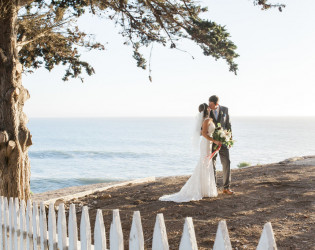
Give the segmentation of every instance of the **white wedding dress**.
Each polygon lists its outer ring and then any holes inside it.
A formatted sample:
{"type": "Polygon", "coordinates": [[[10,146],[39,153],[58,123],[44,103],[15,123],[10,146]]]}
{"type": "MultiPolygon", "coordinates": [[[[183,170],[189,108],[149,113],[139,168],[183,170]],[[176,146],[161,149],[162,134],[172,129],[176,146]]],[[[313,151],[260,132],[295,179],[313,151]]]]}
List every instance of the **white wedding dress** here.
{"type": "MultiPolygon", "coordinates": [[[[215,181],[214,172],[212,161],[210,158],[212,146],[212,142],[208,140],[202,136],[200,144],[200,158],[198,163],[192,175],[181,189],[179,192],[172,194],[163,196],[158,199],[161,201],[186,202],[194,200],[200,200],[204,197],[218,197],[217,189],[215,181]]],[[[211,121],[208,130],[208,134],[211,138],[215,128],[215,124],[211,121]]]]}

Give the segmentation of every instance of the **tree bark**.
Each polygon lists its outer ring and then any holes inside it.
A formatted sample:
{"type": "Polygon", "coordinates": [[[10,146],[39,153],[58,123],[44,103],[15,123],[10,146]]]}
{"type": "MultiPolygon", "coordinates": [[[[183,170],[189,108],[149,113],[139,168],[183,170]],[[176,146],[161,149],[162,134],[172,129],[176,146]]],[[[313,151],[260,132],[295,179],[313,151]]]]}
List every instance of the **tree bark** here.
{"type": "Polygon", "coordinates": [[[0,195],[8,197],[15,197],[26,200],[30,198],[30,164],[28,156],[28,148],[32,143],[30,133],[26,126],[28,120],[26,116],[23,112],[24,103],[29,97],[29,93],[22,85],[22,66],[18,59],[17,40],[17,17],[19,0],[0,0],[0,7],[0,12],[5,14],[0,17],[0,195]],[[4,11],[1,6],[9,6],[4,11]]]}

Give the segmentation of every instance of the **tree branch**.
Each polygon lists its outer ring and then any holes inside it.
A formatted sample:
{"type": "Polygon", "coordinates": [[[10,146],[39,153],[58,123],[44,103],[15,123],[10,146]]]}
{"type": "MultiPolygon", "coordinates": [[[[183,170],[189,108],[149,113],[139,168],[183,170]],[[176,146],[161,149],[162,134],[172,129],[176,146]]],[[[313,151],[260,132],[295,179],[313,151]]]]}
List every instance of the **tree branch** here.
{"type": "Polygon", "coordinates": [[[71,20],[68,20],[54,25],[50,27],[49,27],[42,32],[37,35],[31,39],[27,40],[23,39],[22,41],[17,43],[17,47],[18,51],[20,51],[22,47],[37,40],[38,39],[48,34],[52,30],[57,27],[60,27],[69,22],[71,22],[71,20]]]}
{"type": "Polygon", "coordinates": [[[30,4],[36,0],[19,0],[18,3],[19,6],[22,7],[30,4]]]}
{"type": "Polygon", "coordinates": [[[32,39],[17,43],[18,51],[24,46],[35,41],[36,40],[46,35],[50,30],[49,31],[48,29],[44,31],[33,38],[32,39]]]}

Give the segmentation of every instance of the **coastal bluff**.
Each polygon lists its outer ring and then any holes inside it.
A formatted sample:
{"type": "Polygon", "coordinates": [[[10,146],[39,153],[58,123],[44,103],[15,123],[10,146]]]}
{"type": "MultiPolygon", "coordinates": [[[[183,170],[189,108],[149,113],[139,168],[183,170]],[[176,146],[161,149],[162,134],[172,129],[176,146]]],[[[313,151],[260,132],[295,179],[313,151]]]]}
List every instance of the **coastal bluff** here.
{"type": "MultiPolygon", "coordinates": [[[[71,203],[76,205],[78,219],[83,206],[88,206],[92,226],[93,226],[97,208],[102,210],[107,234],[108,234],[112,217],[112,209],[119,209],[124,237],[126,242],[129,235],[133,211],[140,211],[144,233],[145,248],[150,248],[156,214],[163,213],[169,242],[173,249],[178,248],[183,228],[182,227],[185,217],[192,217],[199,249],[208,249],[213,245],[218,224],[222,219],[226,221],[232,245],[234,249],[256,249],[263,226],[266,222],[271,222],[274,232],[277,245],[279,249],[314,249],[315,243],[314,235],[315,229],[315,156],[303,156],[289,159],[276,163],[254,166],[232,170],[232,189],[236,191],[234,195],[224,195],[219,191],[219,196],[215,198],[205,198],[201,200],[184,203],[164,202],[158,201],[159,197],[165,194],[177,192],[186,181],[189,176],[179,176],[149,179],[145,182],[129,183],[115,187],[114,184],[98,184],[62,189],[33,195],[32,200],[38,202],[52,199],[54,191],[58,198],[57,202],[64,202],[66,209],[71,203]],[[103,187],[109,185],[113,186],[107,189],[71,199],[63,199],[59,197],[64,197],[103,187]]],[[[222,183],[222,173],[218,172],[218,184],[222,183]]]]}

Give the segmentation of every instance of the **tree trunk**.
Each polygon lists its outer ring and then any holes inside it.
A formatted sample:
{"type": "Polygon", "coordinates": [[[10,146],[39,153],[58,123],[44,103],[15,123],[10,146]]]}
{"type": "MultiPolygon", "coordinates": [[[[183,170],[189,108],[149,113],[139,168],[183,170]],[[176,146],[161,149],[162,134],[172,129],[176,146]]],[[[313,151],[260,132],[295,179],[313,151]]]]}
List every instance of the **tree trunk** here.
{"type": "Polygon", "coordinates": [[[0,0],[0,92],[0,184],[0,196],[15,197],[26,200],[30,198],[30,164],[28,156],[28,148],[32,143],[30,133],[26,126],[28,120],[23,111],[24,102],[29,98],[29,93],[22,85],[22,66],[18,59],[17,40],[17,22],[18,0],[0,0]]]}

